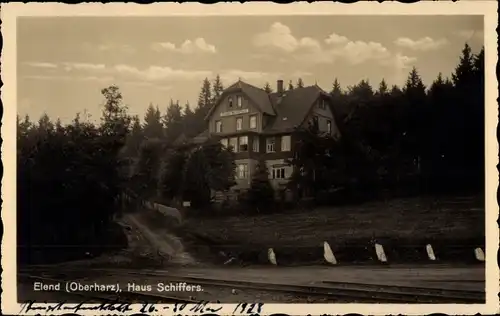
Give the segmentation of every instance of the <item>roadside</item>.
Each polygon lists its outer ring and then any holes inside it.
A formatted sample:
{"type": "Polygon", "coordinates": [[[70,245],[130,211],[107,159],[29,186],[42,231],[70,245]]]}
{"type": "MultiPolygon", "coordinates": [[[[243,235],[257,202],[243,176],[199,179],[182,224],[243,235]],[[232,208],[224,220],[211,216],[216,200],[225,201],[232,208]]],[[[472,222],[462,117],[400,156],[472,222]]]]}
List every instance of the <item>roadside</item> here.
{"type": "MultiPolygon", "coordinates": [[[[420,287],[428,289],[451,290],[460,289],[466,291],[484,292],[485,268],[475,267],[457,267],[441,266],[425,267],[408,266],[389,269],[371,269],[348,267],[325,268],[315,267],[287,268],[288,269],[256,268],[205,269],[201,268],[171,268],[164,270],[103,270],[57,271],[54,277],[50,272],[47,277],[62,278],[58,273],[63,273],[65,280],[73,281],[83,284],[119,284],[125,292],[129,284],[134,284],[144,286],[151,285],[151,290],[137,289],[139,293],[154,295],[173,296],[186,299],[195,300],[221,301],[226,303],[247,301],[256,302],[278,302],[282,303],[291,302],[322,302],[322,298],[315,295],[302,295],[253,290],[245,288],[217,286],[208,284],[202,285],[201,290],[178,291],[180,290],[164,291],[157,284],[178,284],[177,278],[182,277],[192,278],[187,284],[195,287],[199,285],[196,281],[205,279],[265,283],[270,285],[275,284],[285,284],[290,286],[323,287],[333,282],[340,282],[345,284],[340,286],[352,286],[356,283],[371,284],[379,286],[420,287]]],[[[19,294],[19,300],[25,300],[30,299],[29,281],[25,279],[23,290],[19,294]]],[[[341,299],[336,303],[349,303],[354,301],[341,299]]]]}
{"type": "Polygon", "coordinates": [[[64,263],[59,266],[117,267],[130,268],[151,268],[160,269],[177,265],[215,267],[269,265],[268,249],[273,248],[279,266],[327,265],[324,256],[323,242],[328,242],[339,266],[368,265],[375,267],[381,264],[377,259],[374,243],[383,245],[390,267],[394,264],[436,264],[443,263],[484,265],[475,258],[474,248],[484,248],[484,211],[478,197],[435,199],[425,198],[401,199],[332,208],[323,208],[257,216],[238,216],[207,218],[191,217],[180,223],[152,209],[141,209],[125,214],[117,220],[127,239],[128,248],[88,259],[64,263]],[[428,244],[432,245],[436,260],[430,261],[426,248],[428,244]]]}

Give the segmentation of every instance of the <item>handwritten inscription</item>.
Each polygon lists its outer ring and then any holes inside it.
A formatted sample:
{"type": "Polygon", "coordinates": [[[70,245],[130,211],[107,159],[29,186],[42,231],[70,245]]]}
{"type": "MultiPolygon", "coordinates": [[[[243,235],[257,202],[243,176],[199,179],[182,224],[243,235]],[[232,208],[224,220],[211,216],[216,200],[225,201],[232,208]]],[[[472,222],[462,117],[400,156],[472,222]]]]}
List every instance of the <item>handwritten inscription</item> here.
{"type": "Polygon", "coordinates": [[[131,307],[131,303],[120,303],[116,301],[109,303],[102,303],[96,306],[84,306],[89,302],[85,301],[80,303],[74,304],[69,304],[65,301],[57,303],[51,304],[36,304],[36,301],[27,301],[26,303],[22,304],[20,314],[25,313],[32,311],[43,311],[47,314],[58,311],[70,311],[74,313],[77,313],[81,311],[110,311],[123,313],[134,310],[131,307]]]}
{"type": "MultiPolygon", "coordinates": [[[[20,314],[35,311],[39,314],[50,314],[59,311],[76,313],[84,311],[104,311],[116,313],[124,313],[137,311],[137,305],[116,301],[98,304],[98,305],[91,304],[87,301],[75,304],[70,304],[65,301],[51,304],[43,303],[36,303],[36,301],[28,301],[21,306],[20,314]]],[[[218,301],[214,303],[207,301],[201,301],[197,303],[176,303],[172,305],[159,305],[152,303],[147,303],[139,304],[139,313],[155,313],[161,310],[170,310],[175,313],[200,314],[221,312],[224,306],[218,301]]],[[[241,303],[234,309],[233,313],[258,315],[263,312],[263,303],[241,303]]]]}
{"type": "Polygon", "coordinates": [[[233,314],[237,313],[250,314],[260,314],[262,311],[263,303],[239,303],[233,311],[233,314]]]}

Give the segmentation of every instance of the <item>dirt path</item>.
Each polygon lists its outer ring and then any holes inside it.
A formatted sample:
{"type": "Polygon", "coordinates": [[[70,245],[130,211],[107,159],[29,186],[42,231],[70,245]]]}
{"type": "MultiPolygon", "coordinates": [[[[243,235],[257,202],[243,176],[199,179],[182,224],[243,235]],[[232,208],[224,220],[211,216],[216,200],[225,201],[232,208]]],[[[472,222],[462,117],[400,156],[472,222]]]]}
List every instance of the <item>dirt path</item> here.
{"type": "Polygon", "coordinates": [[[184,250],[181,240],[177,237],[165,231],[158,232],[151,229],[141,221],[140,217],[139,217],[134,214],[126,214],[123,219],[125,221],[139,230],[151,245],[157,249],[170,263],[185,264],[194,264],[195,262],[194,258],[184,250]]]}

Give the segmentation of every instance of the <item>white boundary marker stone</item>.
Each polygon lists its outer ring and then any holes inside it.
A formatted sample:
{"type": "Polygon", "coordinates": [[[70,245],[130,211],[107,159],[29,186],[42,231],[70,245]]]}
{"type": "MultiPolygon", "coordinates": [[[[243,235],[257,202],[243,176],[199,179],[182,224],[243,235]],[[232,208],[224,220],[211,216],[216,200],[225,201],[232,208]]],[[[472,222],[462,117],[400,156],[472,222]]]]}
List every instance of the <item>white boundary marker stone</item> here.
{"type": "Polygon", "coordinates": [[[273,248],[269,248],[268,251],[268,258],[271,264],[276,265],[277,265],[277,261],[276,256],[274,252],[273,248]]]}
{"type": "Polygon", "coordinates": [[[325,240],[324,245],[324,257],[327,262],[335,265],[336,263],[337,265],[337,261],[333,253],[329,244],[325,240]]]}
{"type": "Polygon", "coordinates": [[[478,247],[474,250],[475,256],[478,261],[485,261],[485,255],[482,249],[478,247]]]}
{"type": "Polygon", "coordinates": [[[427,244],[426,248],[428,256],[428,257],[431,261],[435,261],[436,259],[436,257],[431,244],[427,244]]]}
{"type": "Polygon", "coordinates": [[[387,258],[384,251],[383,246],[377,243],[376,242],[375,247],[376,253],[379,261],[383,262],[387,262],[387,258]]]}

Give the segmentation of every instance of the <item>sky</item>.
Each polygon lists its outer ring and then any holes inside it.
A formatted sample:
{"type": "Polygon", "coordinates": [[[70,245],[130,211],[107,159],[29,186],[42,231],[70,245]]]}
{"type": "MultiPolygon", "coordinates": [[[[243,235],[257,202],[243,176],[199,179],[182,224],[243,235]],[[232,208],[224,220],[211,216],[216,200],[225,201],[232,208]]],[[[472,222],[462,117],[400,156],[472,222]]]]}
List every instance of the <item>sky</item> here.
{"type": "Polygon", "coordinates": [[[456,66],[462,48],[467,41],[475,53],[484,44],[483,16],[329,16],[297,15],[290,16],[122,17],[20,17],[17,23],[17,93],[18,113],[37,119],[44,113],[68,123],[78,112],[90,114],[92,121],[100,117],[103,101],[100,90],[112,84],[118,85],[131,114],[142,117],[149,104],[157,105],[164,112],[171,99],[195,106],[203,78],[213,79],[219,73],[226,87],[239,79],[261,87],[268,81],[275,90],[277,79],[295,82],[300,76],[307,85],[316,84],[329,91],[336,77],[344,88],[366,78],[376,88],[383,77],[390,84],[402,85],[412,67],[416,66],[426,85],[430,85],[439,72],[448,77],[456,66]]]}

